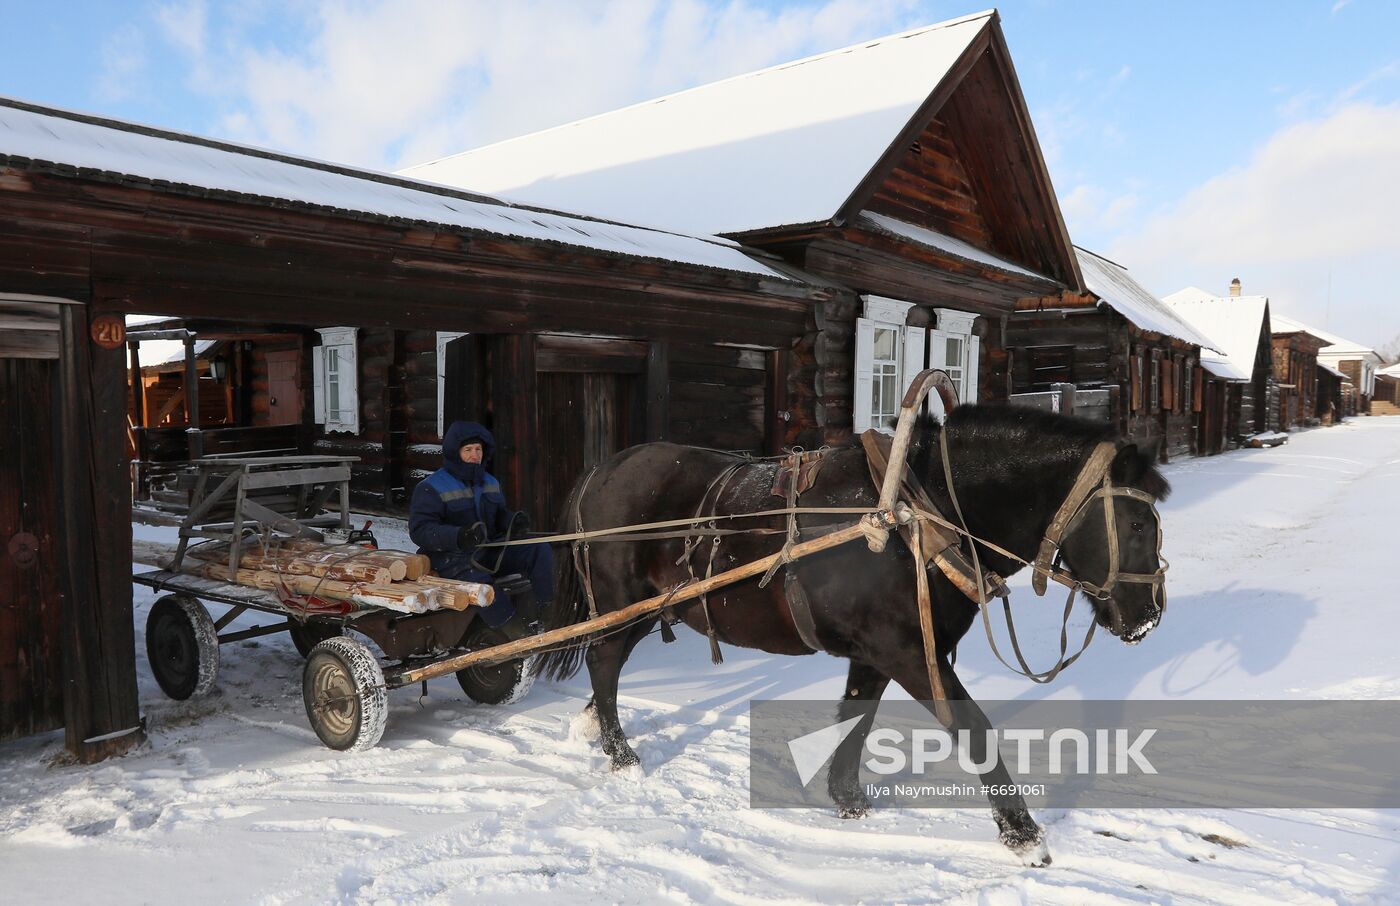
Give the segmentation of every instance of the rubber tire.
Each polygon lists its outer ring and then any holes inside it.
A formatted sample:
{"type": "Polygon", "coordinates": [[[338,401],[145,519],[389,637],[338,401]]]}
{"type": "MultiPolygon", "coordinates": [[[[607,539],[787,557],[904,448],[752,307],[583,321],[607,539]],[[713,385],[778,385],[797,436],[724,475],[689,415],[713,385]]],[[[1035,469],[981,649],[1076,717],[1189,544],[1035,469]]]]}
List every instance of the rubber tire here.
{"type": "MultiPolygon", "coordinates": [[[[519,659],[488,667],[469,667],[456,672],[459,684],[466,695],[475,702],[487,705],[508,705],[518,702],[527,696],[536,678],[535,657],[519,659]]],[[[488,626],[480,618],[470,625],[462,638],[461,647],[472,651],[507,643],[512,639],[501,631],[488,626]]]]}
{"type": "Polygon", "coordinates": [[[288,632],[296,649],[303,658],[308,657],[312,649],[321,642],[332,638],[341,637],[344,633],[343,627],[338,624],[321,621],[309,621],[303,624],[292,617],[288,617],[289,628],[288,632]]]}
{"type": "Polygon", "coordinates": [[[382,669],[377,659],[366,645],[349,637],[336,637],[317,644],[310,652],[303,672],[303,700],[311,727],[325,746],[338,751],[362,751],[374,747],[382,738],[388,715],[388,701],[382,669]],[[328,698],[333,701],[322,707],[328,698]]]}
{"type": "Polygon", "coordinates": [[[183,594],[169,594],[158,599],[151,608],[146,625],[146,652],[153,676],[164,693],[172,699],[182,701],[209,693],[218,675],[220,657],[218,637],[213,621],[205,607],[194,597],[183,594]]]}

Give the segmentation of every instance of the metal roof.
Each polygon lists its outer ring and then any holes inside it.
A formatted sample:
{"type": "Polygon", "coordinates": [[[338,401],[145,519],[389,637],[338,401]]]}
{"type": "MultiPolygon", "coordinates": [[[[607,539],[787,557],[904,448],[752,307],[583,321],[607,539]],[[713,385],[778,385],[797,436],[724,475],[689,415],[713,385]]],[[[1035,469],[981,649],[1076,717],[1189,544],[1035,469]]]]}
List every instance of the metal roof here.
{"type": "Polygon", "coordinates": [[[406,175],[522,201],[584,211],[637,223],[661,223],[704,234],[731,233],[829,221],[839,210],[977,38],[996,20],[994,9],[730,78],[402,170],[406,175]]]}
{"type": "Polygon", "coordinates": [[[1100,304],[1111,308],[1137,327],[1181,340],[1215,353],[1223,353],[1215,341],[1199,330],[1137,282],[1122,265],[1082,248],[1076,246],[1075,250],[1087,289],[1100,299],[1100,304]]]}
{"type": "Polygon", "coordinates": [[[791,277],[756,261],[730,240],[656,230],[525,207],[373,171],[355,169],[128,123],[44,107],[0,97],[0,162],[29,167],[41,166],[93,179],[136,180],[165,190],[264,202],[291,203],[319,211],[553,243],[632,258],[657,260],[792,281],[791,277]]]}

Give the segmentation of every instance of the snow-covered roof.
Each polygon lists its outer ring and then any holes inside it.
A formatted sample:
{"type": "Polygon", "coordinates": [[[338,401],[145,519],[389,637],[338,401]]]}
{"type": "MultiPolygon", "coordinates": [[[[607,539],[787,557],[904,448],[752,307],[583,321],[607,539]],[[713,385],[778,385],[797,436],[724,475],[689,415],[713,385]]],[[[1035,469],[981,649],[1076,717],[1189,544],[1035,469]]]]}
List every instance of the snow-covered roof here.
{"type": "Polygon", "coordinates": [[[1122,265],[1076,246],[1075,250],[1087,289],[1101,299],[1100,304],[1111,308],[1138,328],[1166,335],[1201,347],[1203,352],[1221,353],[1215,342],[1193,326],[1136,281],[1122,265]]]}
{"type": "Polygon", "coordinates": [[[996,14],[990,10],[743,75],[402,170],[405,175],[521,201],[581,211],[635,223],[660,224],[687,231],[716,235],[827,221],[834,216],[996,14]]]}
{"type": "Polygon", "coordinates": [[[1400,362],[1399,362],[1378,370],[1377,374],[1400,378],[1400,362]]]}
{"type": "Polygon", "coordinates": [[[899,238],[913,242],[962,259],[1018,275],[1027,276],[1051,283],[1056,282],[1053,278],[1037,273],[956,238],[928,228],[904,222],[876,212],[862,211],[858,218],[861,223],[899,238]]]}
{"type": "Polygon", "coordinates": [[[1323,330],[1281,315],[1271,315],[1272,330],[1277,333],[1285,333],[1299,331],[1306,332],[1326,341],[1328,345],[1319,351],[1319,356],[1325,356],[1333,360],[1339,360],[1372,356],[1378,364],[1381,360],[1379,354],[1373,349],[1323,330]]]}
{"type": "Polygon", "coordinates": [[[1163,297],[1163,302],[1198,331],[1212,340],[1212,345],[1222,353],[1202,352],[1201,363],[1204,369],[1220,377],[1238,381],[1248,380],[1252,377],[1264,318],[1268,308],[1268,298],[1263,296],[1218,297],[1194,286],[1163,297]]]}
{"type": "Polygon", "coordinates": [[[300,203],[314,208],[561,244],[635,258],[653,259],[785,279],[794,279],[755,261],[729,240],[680,234],[518,207],[395,176],[304,159],[118,121],[40,107],[0,97],[0,161],[32,161],[76,169],[82,174],[100,178],[105,174],[247,198],[300,203]]]}

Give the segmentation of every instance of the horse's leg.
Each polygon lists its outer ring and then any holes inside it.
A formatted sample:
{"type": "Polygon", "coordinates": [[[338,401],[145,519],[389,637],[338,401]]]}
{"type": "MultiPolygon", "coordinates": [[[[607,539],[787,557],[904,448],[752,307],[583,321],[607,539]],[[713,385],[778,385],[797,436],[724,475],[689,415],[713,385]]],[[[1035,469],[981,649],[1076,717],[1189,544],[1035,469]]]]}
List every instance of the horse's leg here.
{"type": "MultiPolygon", "coordinates": [[[[1030,865],[1038,867],[1049,865],[1052,860],[1045,842],[1043,829],[1035,822],[1019,792],[993,794],[989,792],[988,796],[998,828],[1000,841],[1030,865]]],[[[949,699],[967,703],[955,710],[955,727],[950,729],[955,735],[958,730],[967,729],[973,763],[982,764],[987,756],[987,732],[993,729],[991,723],[958,678],[944,656],[939,657],[939,667],[943,686],[949,699]]],[[[983,784],[994,789],[1016,790],[1012,779],[999,756],[990,768],[980,776],[983,784]]]]}
{"type": "Polygon", "coordinates": [[[857,818],[866,816],[870,803],[859,785],[859,766],[866,738],[872,726],[879,701],[889,682],[889,677],[868,664],[851,659],[845,693],[838,709],[838,721],[842,722],[858,715],[864,717],[836,750],[828,776],[828,790],[838,808],[840,818],[857,818]]]}
{"type": "Polygon", "coordinates": [[[585,658],[588,667],[594,694],[591,706],[596,712],[603,749],[611,761],[611,768],[615,771],[639,764],[639,758],[629,744],[621,727],[617,711],[616,699],[621,669],[636,644],[650,632],[656,620],[647,620],[630,627],[625,631],[593,643],[588,648],[585,658]]]}
{"type": "MultiPolygon", "coordinates": [[[[1002,791],[1015,788],[1011,777],[998,757],[990,768],[980,775],[983,784],[999,791],[994,794],[989,790],[988,796],[999,831],[999,840],[1028,864],[1037,867],[1050,864],[1051,858],[1044,841],[1044,832],[1031,816],[1021,795],[1015,792],[1008,794],[1002,791]]],[[[967,703],[954,710],[954,724],[947,729],[957,740],[959,731],[966,730],[974,763],[981,764],[987,759],[986,734],[992,727],[985,714],[972,698],[947,662],[946,655],[939,654],[938,665],[944,689],[949,700],[967,703]]],[[[929,703],[932,696],[926,668],[921,655],[916,658],[901,658],[890,672],[893,678],[920,702],[929,703]]]]}

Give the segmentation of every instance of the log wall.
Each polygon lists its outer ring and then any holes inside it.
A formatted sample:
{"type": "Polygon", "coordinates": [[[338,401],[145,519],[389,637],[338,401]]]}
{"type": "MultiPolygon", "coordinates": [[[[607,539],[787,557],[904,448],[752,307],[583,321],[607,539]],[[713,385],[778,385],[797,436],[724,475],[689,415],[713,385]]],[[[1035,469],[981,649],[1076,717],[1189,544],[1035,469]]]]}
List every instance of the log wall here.
{"type": "Polygon", "coordinates": [[[1011,317],[1006,334],[1013,393],[1048,391],[1054,383],[1068,382],[1085,389],[1108,388],[1115,391],[1111,417],[1121,434],[1141,445],[1160,443],[1162,461],[1196,452],[1198,431],[1195,404],[1197,348],[1163,335],[1141,331],[1113,311],[1069,309],[1041,313],[1023,312],[1011,317]]]}
{"type": "Polygon", "coordinates": [[[730,347],[672,343],[670,347],[669,406],[669,438],[677,443],[731,450],[762,452],[765,447],[767,428],[768,358],[765,351],[730,347]]]}
{"type": "Polygon", "coordinates": [[[962,155],[942,121],[935,118],[909,147],[898,165],[876,192],[868,209],[908,223],[927,227],[963,240],[979,248],[993,247],[991,230],[981,213],[962,155]]]}

